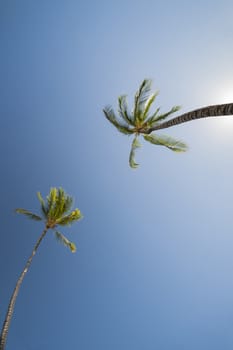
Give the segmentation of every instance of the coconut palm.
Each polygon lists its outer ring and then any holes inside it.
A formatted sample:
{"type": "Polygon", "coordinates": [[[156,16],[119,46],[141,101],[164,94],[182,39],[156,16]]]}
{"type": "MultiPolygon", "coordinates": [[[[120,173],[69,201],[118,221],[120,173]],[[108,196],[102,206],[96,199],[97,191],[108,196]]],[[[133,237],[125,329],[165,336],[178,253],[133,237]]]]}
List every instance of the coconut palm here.
{"type": "Polygon", "coordinates": [[[136,149],[141,146],[137,138],[142,135],[145,140],[155,145],[159,145],[164,146],[173,151],[178,152],[185,152],[188,148],[185,143],[168,136],[163,135],[151,134],[154,130],[155,131],[173,126],[196,119],[217,116],[233,115],[233,103],[210,106],[198,109],[169,120],[167,121],[163,121],[174,113],[180,110],[181,106],[175,106],[165,113],[160,114],[160,108],[157,108],[154,113],[150,114],[149,115],[150,109],[159,92],[151,93],[151,87],[152,81],[146,78],[141,84],[138,91],[136,92],[134,100],[134,107],[131,113],[129,112],[127,104],[127,96],[123,95],[118,98],[118,117],[111,106],[106,106],[103,111],[106,117],[118,130],[120,132],[127,135],[134,135],[129,158],[129,163],[132,168],[136,168],[138,165],[134,159],[136,149]]]}
{"type": "Polygon", "coordinates": [[[18,293],[23,280],[31,264],[33,258],[36,253],[39,246],[48,231],[50,230],[54,231],[56,239],[62,243],[70,249],[73,254],[76,250],[76,247],[74,243],[69,241],[61,232],[57,231],[57,226],[68,226],[81,219],[82,215],[79,209],[75,209],[71,211],[73,201],[72,197],[68,196],[62,188],[51,188],[46,200],[44,200],[39,192],[37,194],[41,208],[41,216],[40,216],[22,208],[15,209],[17,213],[26,215],[27,217],[36,221],[44,221],[45,226],[43,231],[36,243],[34,247],[31,255],[27,261],[23,270],[19,277],[9,303],[8,308],[1,332],[0,343],[0,350],[4,350],[11,319],[13,314],[15,304],[18,293]]]}

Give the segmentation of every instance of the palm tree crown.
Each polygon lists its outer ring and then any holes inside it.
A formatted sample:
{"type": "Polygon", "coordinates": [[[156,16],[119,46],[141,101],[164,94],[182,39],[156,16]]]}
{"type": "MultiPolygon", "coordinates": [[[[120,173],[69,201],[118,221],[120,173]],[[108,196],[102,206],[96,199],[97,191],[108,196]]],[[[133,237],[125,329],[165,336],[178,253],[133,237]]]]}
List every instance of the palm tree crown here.
{"type": "Polygon", "coordinates": [[[140,145],[138,138],[141,134],[145,140],[153,144],[164,146],[175,152],[183,152],[187,150],[187,144],[164,135],[149,134],[153,128],[159,125],[164,120],[172,114],[180,110],[180,106],[174,106],[167,113],[160,114],[160,108],[157,108],[154,113],[150,114],[149,115],[150,109],[159,92],[151,93],[151,87],[152,81],[148,79],[144,79],[135,95],[134,102],[134,107],[131,113],[128,111],[127,100],[127,96],[123,95],[118,98],[118,117],[116,116],[112,107],[110,106],[106,106],[103,111],[106,117],[118,130],[120,132],[127,135],[135,134],[131,147],[129,159],[129,163],[132,168],[135,168],[139,165],[134,161],[135,151],[140,145]]]}
{"type": "Polygon", "coordinates": [[[56,230],[57,226],[69,226],[75,222],[81,219],[82,215],[79,209],[75,209],[71,211],[73,201],[72,197],[68,196],[62,188],[51,188],[49,194],[44,201],[39,191],[37,194],[41,207],[41,216],[33,213],[25,209],[19,208],[15,212],[26,215],[27,217],[36,221],[44,221],[47,229],[51,229],[54,230],[57,239],[66,246],[70,248],[71,252],[76,252],[76,247],[74,243],[69,241],[64,235],[56,230]]]}
{"type": "Polygon", "coordinates": [[[212,105],[196,109],[168,120],[165,120],[172,114],[180,109],[180,106],[174,106],[167,113],[159,114],[160,108],[157,108],[153,114],[149,115],[149,111],[152,104],[155,100],[159,92],[151,93],[151,80],[145,79],[140,86],[135,96],[134,103],[134,108],[131,114],[128,110],[126,96],[124,95],[118,98],[119,109],[118,107],[119,117],[116,116],[111,106],[105,107],[103,111],[107,119],[122,133],[127,135],[136,134],[132,143],[129,161],[131,167],[135,169],[138,165],[134,160],[135,151],[140,145],[138,138],[139,135],[143,135],[144,139],[152,144],[164,146],[176,152],[183,152],[187,150],[187,145],[184,143],[167,136],[162,135],[150,134],[154,131],[167,128],[187,122],[198,119],[212,117],[217,117],[233,115],[233,103],[212,105]]]}

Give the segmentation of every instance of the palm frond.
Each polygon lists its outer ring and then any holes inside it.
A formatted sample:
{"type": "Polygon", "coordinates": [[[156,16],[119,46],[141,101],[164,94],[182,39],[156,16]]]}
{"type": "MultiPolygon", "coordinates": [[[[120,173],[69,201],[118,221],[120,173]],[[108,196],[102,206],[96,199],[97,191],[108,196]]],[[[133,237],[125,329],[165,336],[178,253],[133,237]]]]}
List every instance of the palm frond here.
{"type": "Polygon", "coordinates": [[[128,110],[127,100],[127,96],[125,95],[123,95],[118,97],[118,102],[119,110],[118,110],[120,117],[127,123],[125,124],[130,124],[130,125],[134,126],[133,120],[131,115],[130,114],[128,110]]]}
{"type": "Polygon", "coordinates": [[[135,153],[136,149],[140,147],[141,145],[138,140],[137,136],[136,136],[133,141],[131,147],[131,149],[129,157],[129,163],[131,168],[137,168],[139,164],[138,165],[135,161],[135,153]]]}
{"type": "Polygon", "coordinates": [[[37,196],[39,200],[41,205],[41,209],[42,215],[46,218],[47,218],[48,210],[47,208],[44,200],[43,197],[42,197],[40,192],[37,192],[37,196]]]}
{"type": "Polygon", "coordinates": [[[159,91],[157,91],[151,95],[146,102],[145,107],[143,114],[143,120],[145,120],[147,118],[148,114],[149,111],[151,106],[155,100],[159,93],[159,91]]]}
{"type": "Polygon", "coordinates": [[[128,127],[126,123],[120,123],[116,117],[114,112],[111,106],[106,106],[103,110],[104,113],[106,117],[118,130],[119,131],[124,134],[128,134],[126,135],[132,134],[132,132],[129,127],[128,127]]]}
{"type": "Polygon", "coordinates": [[[80,220],[82,217],[82,215],[79,209],[76,209],[71,212],[71,213],[56,220],[56,224],[63,226],[68,226],[72,224],[76,221],[80,220]]]}
{"type": "Polygon", "coordinates": [[[145,107],[145,105],[150,95],[152,81],[153,80],[145,79],[141,84],[138,91],[137,91],[135,95],[134,106],[134,117],[135,121],[142,121],[144,117],[145,117],[143,112],[145,107]]]}
{"type": "Polygon", "coordinates": [[[158,107],[153,114],[149,117],[148,117],[147,121],[146,121],[148,125],[153,125],[154,121],[155,121],[159,112],[161,108],[162,107],[158,107]]]}
{"type": "Polygon", "coordinates": [[[55,234],[58,241],[70,249],[72,253],[75,253],[76,251],[76,245],[72,242],[67,239],[64,235],[57,231],[56,230],[55,234]]]}
{"type": "Polygon", "coordinates": [[[149,135],[144,135],[144,139],[149,142],[153,144],[158,145],[164,146],[175,152],[183,152],[187,151],[188,147],[187,146],[184,142],[174,139],[171,137],[163,135],[159,135],[151,134],[149,135]]]}
{"type": "Polygon", "coordinates": [[[22,214],[27,216],[30,219],[37,221],[42,221],[43,219],[39,216],[25,209],[21,208],[18,208],[14,211],[16,211],[16,213],[22,214]]]}
{"type": "Polygon", "coordinates": [[[50,191],[49,195],[47,197],[48,213],[48,218],[53,218],[54,214],[54,210],[56,205],[57,197],[57,192],[58,192],[57,188],[51,188],[50,191]]]}
{"type": "Polygon", "coordinates": [[[73,204],[73,198],[70,196],[66,196],[66,198],[63,209],[63,214],[67,213],[71,208],[73,204]]]}
{"type": "Polygon", "coordinates": [[[152,121],[151,126],[152,124],[152,128],[155,124],[156,125],[157,122],[165,119],[172,114],[180,110],[181,108],[181,106],[175,106],[173,107],[167,112],[163,114],[155,116],[152,121]]]}

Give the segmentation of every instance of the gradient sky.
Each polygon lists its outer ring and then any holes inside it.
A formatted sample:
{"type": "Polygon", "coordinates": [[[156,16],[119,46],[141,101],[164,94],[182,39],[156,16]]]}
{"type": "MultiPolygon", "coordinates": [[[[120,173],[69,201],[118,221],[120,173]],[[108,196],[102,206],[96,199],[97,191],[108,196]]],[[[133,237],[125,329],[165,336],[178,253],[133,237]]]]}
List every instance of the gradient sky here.
{"type": "Polygon", "coordinates": [[[189,143],[189,151],[184,154],[175,154],[161,147],[143,144],[136,157],[141,166],[135,171],[127,166],[131,139],[118,133],[104,118],[102,110],[106,104],[112,104],[116,109],[117,96],[128,93],[130,101],[143,78],[153,78],[153,90],[161,90],[156,103],[165,111],[174,105],[183,105],[182,112],[212,104],[233,102],[233,0],[211,1],[95,1],[9,0],[0,2],[0,132],[1,168],[0,322],[3,322],[9,299],[17,278],[44,226],[13,213],[17,206],[39,212],[36,192],[40,191],[45,197],[51,186],[61,186],[75,198],[75,205],[83,212],[84,220],[62,231],[77,244],[77,254],[71,254],[68,249],[57,243],[52,234],[47,236],[36,256],[20,291],[9,333],[7,350],[71,349],[92,350],[187,350],[229,350],[233,348],[233,142],[233,119],[229,117],[194,121],[163,131],[189,143]]]}

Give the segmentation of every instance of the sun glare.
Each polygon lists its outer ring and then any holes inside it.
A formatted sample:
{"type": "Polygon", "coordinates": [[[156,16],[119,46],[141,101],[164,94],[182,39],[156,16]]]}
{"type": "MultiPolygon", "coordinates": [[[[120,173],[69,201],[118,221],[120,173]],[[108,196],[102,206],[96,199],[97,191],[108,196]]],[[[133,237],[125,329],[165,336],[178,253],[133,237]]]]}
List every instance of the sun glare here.
{"type": "MultiPolygon", "coordinates": [[[[212,130],[214,133],[218,134],[218,138],[221,134],[225,139],[227,142],[228,138],[232,138],[233,132],[233,116],[230,115],[228,116],[213,118],[212,121],[209,126],[212,130]]],[[[227,85],[225,84],[224,88],[221,90],[216,90],[211,94],[212,98],[212,104],[218,104],[233,103],[233,85],[231,84],[227,85]]]]}

